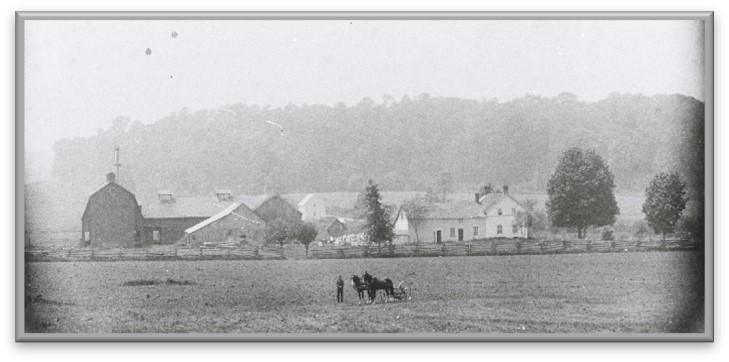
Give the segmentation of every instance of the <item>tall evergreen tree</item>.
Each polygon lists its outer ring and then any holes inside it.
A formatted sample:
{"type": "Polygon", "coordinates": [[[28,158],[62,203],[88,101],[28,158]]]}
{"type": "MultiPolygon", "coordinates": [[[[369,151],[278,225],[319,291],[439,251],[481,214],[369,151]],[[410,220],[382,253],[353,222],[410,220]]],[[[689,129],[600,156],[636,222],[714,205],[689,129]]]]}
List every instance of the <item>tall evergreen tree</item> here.
{"type": "Polygon", "coordinates": [[[646,198],[642,210],[646,216],[645,218],[649,225],[658,233],[662,234],[662,239],[665,240],[666,234],[674,233],[677,222],[686,206],[686,200],[684,196],[686,192],[686,185],[682,182],[677,174],[673,173],[669,174],[661,172],[654,177],[646,189],[646,198]]]}
{"type": "Polygon", "coordinates": [[[388,209],[384,207],[381,202],[381,196],[377,185],[370,179],[366,191],[366,203],[367,211],[365,228],[370,241],[376,243],[380,252],[382,242],[386,242],[391,243],[394,236],[393,228],[389,220],[390,219],[388,209]]]}
{"type": "Polygon", "coordinates": [[[577,148],[572,148],[564,152],[555,171],[548,183],[548,200],[546,204],[550,220],[554,226],[563,227],[576,227],[578,232],[578,238],[583,238],[585,228],[589,226],[601,226],[612,225],[615,221],[615,217],[619,212],[614,195],[614,186],[613,176],[599,155],[593,150],[584,150],[577,148]]]}

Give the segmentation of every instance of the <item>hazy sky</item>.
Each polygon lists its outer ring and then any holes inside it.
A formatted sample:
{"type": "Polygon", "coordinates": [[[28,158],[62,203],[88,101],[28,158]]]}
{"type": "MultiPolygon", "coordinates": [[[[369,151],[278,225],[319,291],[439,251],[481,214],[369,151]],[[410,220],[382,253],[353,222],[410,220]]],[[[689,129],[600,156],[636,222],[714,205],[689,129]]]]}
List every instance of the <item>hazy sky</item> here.
{"type": "Polygon", "coordinates": [[[380,103],[385,93],[398,100],[405,95],[452,96],[477,99],[497,97],[501,102],[530,93],[549,97],[568,91],[587,101],[602,99],[612,92],[654,94],[680,93],[703,100],[703,29],[699,21],[475,21],[383,21],[103,21],[27,21],[25,37],[25,143],[28,151],[48,154],[56,139],[92,135],[100,128],[108,128],[113,118],[122,115],[148,124],[184,107],[194,110],[219,107],[232,103],[280,106],[287,104],[334,104],[341,101],[351,105],[368,96],[380,103]]]}

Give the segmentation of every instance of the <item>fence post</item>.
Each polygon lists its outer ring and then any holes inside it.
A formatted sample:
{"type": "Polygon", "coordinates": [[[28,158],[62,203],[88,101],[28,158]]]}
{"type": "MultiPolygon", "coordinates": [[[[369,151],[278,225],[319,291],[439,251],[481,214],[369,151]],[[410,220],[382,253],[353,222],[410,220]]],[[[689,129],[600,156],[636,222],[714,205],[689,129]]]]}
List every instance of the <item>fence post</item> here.
{"type": "Polygon", "coordinates": [[[92,261],[94,258],[94,249],[91,249],[91,253],[90,258],[92,261]]]}
{"type": "Polygon", "coordinates": [[[495,253],[497,249],[497,245],[495,240],[492,240],[491,242],[491,246],[492,252],[494,252],[495,253]]]}
{"type": "Polygon", "coordinates": [[[589,253],[592,249],[592,241],[588,240],[586,243],[586,249],[589,253]]]}
{"type": "Polygon", "coordinates": [[[201,247],[200,250],[200,256],[201,256],[205,255],[203,253],[204,248],[201,247]]]}
{"type": "Polygon", "coordinates": [[[563,251],[566,251],[568,248],[568,244],[567,240],[562,240],[562,245],[563,251]]]}

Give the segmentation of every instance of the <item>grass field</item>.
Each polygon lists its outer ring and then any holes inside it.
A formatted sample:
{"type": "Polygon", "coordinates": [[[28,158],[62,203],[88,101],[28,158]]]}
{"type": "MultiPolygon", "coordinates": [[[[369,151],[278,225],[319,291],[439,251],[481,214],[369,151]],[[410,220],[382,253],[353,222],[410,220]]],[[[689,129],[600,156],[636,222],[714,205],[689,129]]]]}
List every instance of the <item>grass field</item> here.
{"type": "Polygon", "coordinates": [[[26,294],[33,300],[25,305],[26,332],[109,333],[125,332],[294,333],[370,332],[521,333],[584,333],[703,332],[703,265],[702,252],[669,252],[428,258],[320,260],[222,261],[50,262],[26,263],[26,294]],[[360,306],[348,279],[353,273],[362,274],[365,270],[376,276],[392,278],[395,282],[409,278],[416,286],[412,301],[360,306]],[[339,274],[347,281],[344,303],[336,304],[335,281],[339,274]]]}

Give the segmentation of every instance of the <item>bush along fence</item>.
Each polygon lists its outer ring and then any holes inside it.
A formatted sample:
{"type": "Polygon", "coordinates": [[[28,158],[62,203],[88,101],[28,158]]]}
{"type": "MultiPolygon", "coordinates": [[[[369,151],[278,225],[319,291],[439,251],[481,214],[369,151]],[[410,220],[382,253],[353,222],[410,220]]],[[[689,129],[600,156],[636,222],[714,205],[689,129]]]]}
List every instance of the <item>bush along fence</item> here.
{"type": "Polygon", "coordinates": [[[139,249],[72,249],[38,250],[25,251],[25,262],[48,261],[98,261],[153,260],[271,260],[284,259],[283,251],[276,247],[243,247],[241,248],[210,248],[188,249],[169,249],[161,250],[139,249]]]}
{"type": "Polygon", "coordinates": [[[470,243],[410,244],[377,247],[376,245],[362,246],[328,247],[315,248],[309,251],[309,258],[323,259],[397,257],[421,257],[454,256],[547,254],[574,253],[609,252],[629,252],[675,250],[703,250],[704,246],[703,242],[681,239],[649,241],[601,241],[579,240],[541,240],[493,239],[470,243]]]}

